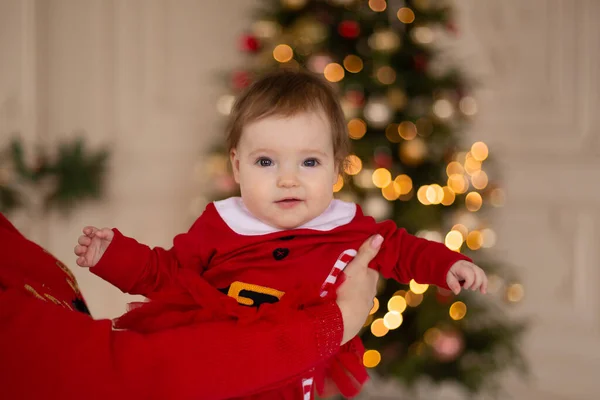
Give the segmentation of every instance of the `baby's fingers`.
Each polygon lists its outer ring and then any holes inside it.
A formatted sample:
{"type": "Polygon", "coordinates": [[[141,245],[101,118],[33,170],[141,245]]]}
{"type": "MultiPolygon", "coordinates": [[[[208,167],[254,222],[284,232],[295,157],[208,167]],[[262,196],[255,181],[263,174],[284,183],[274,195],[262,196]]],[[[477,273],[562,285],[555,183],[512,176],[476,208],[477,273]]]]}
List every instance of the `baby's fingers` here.
{"type": "Polygon", "coordinates": [[[452,275],[449,274],[447,281],[448,286],[452,292],[456,295],[458,295],[459,294],[461,290],[461,286],[457,278],[452,275]]]}
{"type": "Polygon", "coordinates": [[[89,246],[90,245],[92,240],[91,239],[90,237],[83,235],[81,235],[78,239],[78,243],[81,245],[85,246],[89,246]]]}
{"type": "Polygon", "coordinates": [[[481,287],[483,280],[483,274],[476,272],[474,272],[473,275],[474,275],[474,279],[473,283],[469,288],[469,289],[474,291],[479,289],[481,287]]]}
{"type": "Polygon", "coordinates": [[[86,236],[93,237],[96,232],[97,230],[98,232],[98,228],[91,226],[87,226],[83,228],[83,232],[86,236]]]}
{"type": "Polygon", "coordinates": [[[82,267],[90,267],[90,266],[86,260],[85,257],[81,256],[77,258],[76,263],[78,265],[82,267]]]}
{"type": "Polygon", "coordinates": [[[469,269],[464,269],[460,271],[459,276],[464,282],[462,286],[466,289],[470,289],[473,285],[475,282],[475,275],[473,271],[469,269]]]}
{"type": "Polygon", "coordinates": [[[74,253],[79,256],[83,256],[87,252],[88,248],[87,246],[77,245],[76,245],[74,249],[74,253]]]}

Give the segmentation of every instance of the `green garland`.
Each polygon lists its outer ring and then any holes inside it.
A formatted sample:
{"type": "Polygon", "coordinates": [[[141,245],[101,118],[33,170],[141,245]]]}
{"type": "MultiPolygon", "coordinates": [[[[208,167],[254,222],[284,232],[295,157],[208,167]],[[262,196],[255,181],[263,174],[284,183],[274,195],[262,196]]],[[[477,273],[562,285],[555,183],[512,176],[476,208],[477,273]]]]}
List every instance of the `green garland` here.
{"type": "Polygon", "coordinates": [[[40,147],[36,150],[35,159],[35,165],[28,165],[25,160],[25,150],[21,139],[15,137],[0,154],[0,212],[9,213],[21,208],[26,208],[32,205],[32,194],[41,197],[44,213],[54,209],[66,214],[75,206],[86,200],[100,198],[103,193],[103,184],[108,156],[108,152],[105,148],[92,153],[85,148],[84,139],[80,137],[72,140],[59,143],[55,151],[51,152],[46,148],[40,147]]]}

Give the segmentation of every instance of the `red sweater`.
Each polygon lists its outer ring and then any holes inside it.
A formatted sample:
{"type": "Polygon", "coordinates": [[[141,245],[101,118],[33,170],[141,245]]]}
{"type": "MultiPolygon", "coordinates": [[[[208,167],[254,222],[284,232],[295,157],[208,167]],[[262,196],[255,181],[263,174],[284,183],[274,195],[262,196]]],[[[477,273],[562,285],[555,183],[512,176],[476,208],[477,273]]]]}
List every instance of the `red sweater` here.
{"type": "Polygon", "coordinates": [[[329,357],[339,348],[343,327],[339,310],[333,302],[294,312],[293,317],[285,321],[259,321],[242,327],[230,321],[213,322],[144,335],[133,332],[112,330],[109,320],[94,320],[85,313],[87,309],[70,271],[43,249],[20,234],[4,216],[0,213],[0,397],[13,400],[42,398],[51,399],[219,399],[242,395],[297,376],[329,357]]]}
{"type": "MultiPolygon", "coordinates": [[[[447,288],[446,279],[447,272],[456,261],[469,258],[450,250],[443,244],[412,236],[391,221],[378,223],[372,218],[364,215],[358,205],[335,200],[323,214],[301,227],[293,230],[278,230],[264,224],[249,213],[237,197],[209,204],[188,233],[176,236],[172,250],[150,248],[124,236],[116,229],[113,241],[100,261],[92,271],[126,292],[148,296],[156,301],[122,317],[120,321],[123,327],[141,331],[150,331],[197,321],[231,318],[253,319],[277,316],[285,317],[294,306],[318,303],[319,297],[335,294],[336,277],[366,239],[377,232],[384,236],[383,246],[371,265],[385,276],[407,284],[411,279],[447,288]],[[259,310],[238,306],[238,302],[245,305],[261,305],[259,310]],[[276,304],[280,298],[286,305],[276,304]]],[[[367,376],[362,365],[362,354],[353,357],[345,353],[343,361],[337,363],[352,371],[354,379],[346,380],[346,384],[357,379],[361,385],[367,376]]],[[[286,389],[278,388],[281,398],[296,398],[302,395],[302,386],[299,381],[286,389]],[[282,394],[289,391],[289,397],[282,394]]],[[[346,395],[356,394],[358,387],[348,387],[338,379],[338,388],[346,395]]],[[[354,352],[362,353],[362,346],[357,338],[347,347],[354,352]]],[[[261,398],[274,398],[269,393],[261,398]]],[[[312,378],[310,372],[304,378],[312,378]]]]}

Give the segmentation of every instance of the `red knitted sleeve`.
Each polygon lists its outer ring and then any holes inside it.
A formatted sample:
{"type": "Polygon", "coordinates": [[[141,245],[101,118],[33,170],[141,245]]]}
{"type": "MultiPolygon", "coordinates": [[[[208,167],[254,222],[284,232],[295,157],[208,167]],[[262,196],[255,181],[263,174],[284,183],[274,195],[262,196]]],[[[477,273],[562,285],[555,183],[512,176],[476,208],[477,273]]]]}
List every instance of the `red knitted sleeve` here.
{"type": "Polygon", "coordinates": [[[210,219],[210,214],[205,212],[197,219],[188,232],[177,235],[173,241],[173,246],[170,250],[159,247],[152,248],[124,235],[117,229],[113,229],[114,238],[99,262],[89,270],[126,293],[143,295],[148,297],[168,287],[177,269],[186,268],[196,271],[201,274],[203,269],[207,264],[212,252],[210,228],[207,223],[210,219]]]}
{"type": "Polygon", "coordinates": [[[48,397],[66,399],[113,399],[138,398],[151,399],[228,398],[253,392],[298,375],[331,356],[339,347],[343,329],[341,315],[334,302],[301,311],[284,323],[260,321],[244,326],[229,322],[217,322],[179,328],[146,335],[128,331],[113,331],[109,320],[96,321],[86,316],[37,299],[16,288],[0,291],[0,385],[4,398],[37,398],[48,397]]]}
{"type": "Polygon", "coordinates": [[[389,220],[378,224],[378,231],[384,238],[383,246],[375,259],[375,263],[384,277],[394,279],[402,283],[408,283],[411,279],[424,284],[432,284],[447,289],[446,276],[450,268],[456,261],[463,260],[472,261],[467,256],[448,249],[444,244],[417,237],[410,234],[404,229],[399,229],[394,222],[389,220]]]}

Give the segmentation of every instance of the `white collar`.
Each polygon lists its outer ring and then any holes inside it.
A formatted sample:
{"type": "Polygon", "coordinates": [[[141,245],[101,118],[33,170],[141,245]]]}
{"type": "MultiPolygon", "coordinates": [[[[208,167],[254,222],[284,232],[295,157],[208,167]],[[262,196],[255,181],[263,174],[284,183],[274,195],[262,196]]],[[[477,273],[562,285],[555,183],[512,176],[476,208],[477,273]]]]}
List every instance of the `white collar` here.
{"type": "MultiPolygon", "coordinates": [[[[242,201],[241,197],[230,197],[230,198],[213,203],[218,213],[228,227],[238,234],[252,236],[284,231],[284,229],[276,228],[269,225],[260,220],[250,213],[242,201]]],[[[357,209],[356,204],[334,199],[323,213],[305,224],[295,229],[311,229],[321,231],[328,231],[348,223],[353,219],[356,214],[357,209]]]]}

